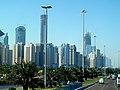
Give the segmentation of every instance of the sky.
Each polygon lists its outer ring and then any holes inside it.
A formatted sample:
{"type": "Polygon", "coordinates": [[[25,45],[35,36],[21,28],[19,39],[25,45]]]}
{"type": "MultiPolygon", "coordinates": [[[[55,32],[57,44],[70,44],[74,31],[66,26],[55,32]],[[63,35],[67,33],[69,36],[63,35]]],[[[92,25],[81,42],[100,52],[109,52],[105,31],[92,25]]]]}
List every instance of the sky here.
{"type": "Polygon", "coordinates": [[[40,7],[43,5],[51,5],[53,9],[49,9],[48,14],[48,41],[49,43],[53,43],[55,46],[59,46],[63,43],[75,44],[79,52],[82,52],[82,17],[81,10],[85,9],[87,12],[85,15],[85,31],[89,31],[91,33],[92,41],[92,46],[94,41],[93,37],[96,35],[97,36],[96,40],[97,46],[97,48],[101,50],[101,53],[105,52],[104,51],[104,45],[106,46],[105,51],[106,56],[112,59],[112,63],[116,68],[119,64],[120,67],[120,64],[118,60],[118,52],[120,49],[120,40],[119,42],[120,36],[120,9],[119,11],[120,5],[120,0],[0,0],[0,29],[4,29],[2,31],[9,34],[9,43],[11,48],[12,48],[14,43],[15,43],[15,28],[19,26],[24,25],[26,29],[26,42],[29,43],[39,43],[40,41],[40,15],[44,14],[44,10],[40,7]]]}

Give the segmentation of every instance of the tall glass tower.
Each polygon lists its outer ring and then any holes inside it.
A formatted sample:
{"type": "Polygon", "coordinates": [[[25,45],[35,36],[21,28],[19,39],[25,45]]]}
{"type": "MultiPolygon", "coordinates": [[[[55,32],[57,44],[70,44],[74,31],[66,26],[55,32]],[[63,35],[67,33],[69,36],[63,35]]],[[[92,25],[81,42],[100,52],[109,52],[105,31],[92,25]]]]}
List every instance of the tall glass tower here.
{"type": "Polygon", "coordinates": [[[24,26],[20,26],[15,29],[16,30],[16,34],[15,41],[16,44],[19,43],[25,44],[26,42],[26,30],[24,26]]]}
{"type": "Polygon", "coordinates": [[[4,44],[7,45],[8,45],[8,34],[7,32],[4,38],[4,44]]]}
{"type": "Polygon", "coordinates": [[[47,22],[46,21],[47,15],[43,14],[45,15],[41,15],[41,29],[40,36],[41,34],[40,38],[40,42],[41,44],[45,44],[45,42],[46,38],[45,40],[46,32],[46,28],[47,22]]]}
{"type": "Polygon", "coordinates": [[[85,54],[84,52],[85,55],[89,54],[92,50],[91,43],[91,33],[90,32],[86,32],[84,37],[84,41],[85,49],[84,47],[85,54]]]}

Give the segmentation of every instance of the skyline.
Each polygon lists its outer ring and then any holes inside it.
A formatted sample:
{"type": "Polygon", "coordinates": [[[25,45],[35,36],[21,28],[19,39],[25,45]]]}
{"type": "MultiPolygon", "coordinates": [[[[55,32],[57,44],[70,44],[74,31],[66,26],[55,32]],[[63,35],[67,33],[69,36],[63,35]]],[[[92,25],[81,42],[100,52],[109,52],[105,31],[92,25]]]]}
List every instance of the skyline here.
{"type": "Polygon", "coordinates": [[[45,0],[41,0],[32,1],[34,0],[29,0],[23,1],[25,0],[17,1],[13,0],[9,1],[5,0],[0,2],[0,12],[1,10],[0,18],[1,22],[0,23],[0,29],[4,29],[3,32],[8,33],[9,39],[9,44],[11,48],[12,48],[15,43],[15,28],[22,25],[25,25],[26,31],[26,42],[39,43],[40,43],[40,15],[44,14],[44,10],[40,7],[43,5],[51,5],[53,8],[48,11],[48,41],[49,43],[53,43],[54,45],[59,46],[63,43],[66,43],[75,44],[77,48],[77,51],[81,51],[79,52],[82,53],[82,14],[79,12],[84,8],[87,12],[85,16],[85,31],[90,31],[91,35],[92,44],[93,46],[93,38],[95,34],[97,36],[96,40],[97,44],[97,48],[99,48],[103,54],[104,50],[104,44],[106,47],[106,55],[107,57],[111,57],[113,66],[118,66],[118,51],[120,48],[120,42],[118,42],[119,37],[120,39],[119,32],[120,34],[119,27],[118,27],[120,23],[119,20],[120,20],[119,15],[120,15],[119,6],[120,1],[116,0],[116,3],[111,0],[105,0],[107,1],[100,0],[96,1],[94,0],[89,1],[87,0],[83,0],[79,1],[79,0],[74,1],[70,1],[66,0],[67,1],[59,0],[55,1],[45,0]],[[34,33],[34,37],[30,37],[33,35],[34,33]]]}

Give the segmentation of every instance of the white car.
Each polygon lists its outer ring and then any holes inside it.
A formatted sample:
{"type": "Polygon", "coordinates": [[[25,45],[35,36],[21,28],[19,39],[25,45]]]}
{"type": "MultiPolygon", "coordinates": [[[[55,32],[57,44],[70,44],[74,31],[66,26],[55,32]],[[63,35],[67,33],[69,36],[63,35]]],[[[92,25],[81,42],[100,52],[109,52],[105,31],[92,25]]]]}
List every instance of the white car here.
{"type": "Polygon", "coordinates": [[[104,84],[104,79],[102,78],[100,79],[99,80],[99,84],[104,84]]]}
{"type": "Polygon", "coordinates": [[[113,81],[114,79],[115,81],[116,77],[113,73],[112,78],[113,81]]]}
{"type": "Polygon", "coordinates": [[[120,86],[120,74],[118,74],[117,81],[117,86],[120,86]]]}

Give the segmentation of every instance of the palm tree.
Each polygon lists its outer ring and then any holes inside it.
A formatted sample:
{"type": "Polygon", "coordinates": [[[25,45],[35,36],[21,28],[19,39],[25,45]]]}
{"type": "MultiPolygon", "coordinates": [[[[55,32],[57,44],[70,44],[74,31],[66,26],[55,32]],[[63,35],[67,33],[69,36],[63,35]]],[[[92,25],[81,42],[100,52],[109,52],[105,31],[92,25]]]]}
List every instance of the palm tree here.
{"type": "Polygon", "coordinates": [[[28,63],[22,62],[21,64],[17,64],[17,62],[12,68],[11,70],[12,74],[11,72],[11,77],[14,82],[19,85],[22,85],[23,86],[23,90],[28,90],[28,87],[33,86],[32,88],[34,89],[34,86],[36,82],[35,82],[34,78],[37,74],[38,70],[37,69],[37,65],[36,67],[35,63],[31,62],[26,62],[28,63]]]}

